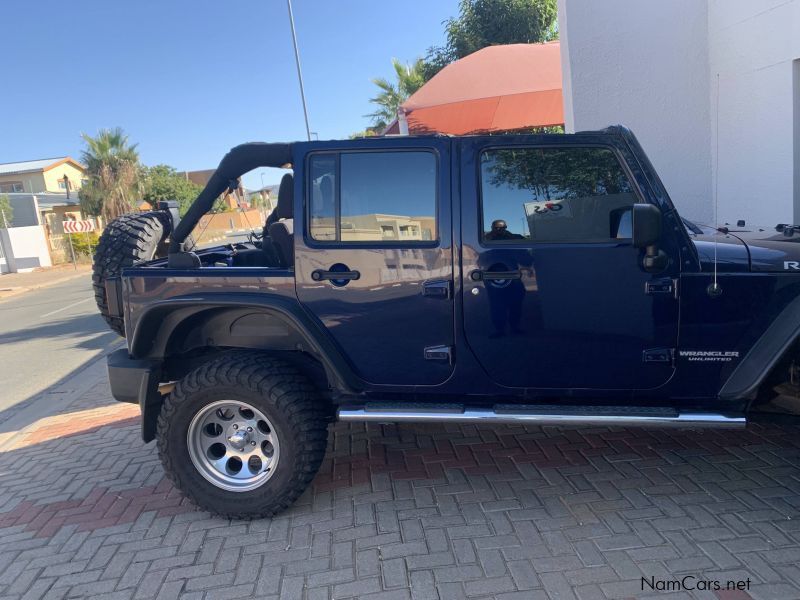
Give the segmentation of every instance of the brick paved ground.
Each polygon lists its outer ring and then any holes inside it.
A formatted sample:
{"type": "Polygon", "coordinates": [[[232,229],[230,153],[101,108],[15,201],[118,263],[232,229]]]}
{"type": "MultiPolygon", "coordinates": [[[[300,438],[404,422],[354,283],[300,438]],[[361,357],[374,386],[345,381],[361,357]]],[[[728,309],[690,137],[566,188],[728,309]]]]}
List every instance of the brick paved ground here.
{"type": "Polygon", "coordinates": [[[0,459],[0,598],[222,599],[254,596],[264,598],[484,598],[525,599],[688,598],[687,592],[642,592],[641,576],[668,579],[689,575],[720,580],[751,578],[750,592],[695,592],[693,597],[729,600],[800,597],[800,427],[756,426],[746,432],[533,428],[512,427],[335,425],[327,459],[312,488],[289,511],[272,520],[233,523],[194,509],[165,481],[153,447],[140,444],[134,408],[110,403],[106,383],[99,382],[62,409],[61,416],[38,418],[5,443],[0,459]]]}

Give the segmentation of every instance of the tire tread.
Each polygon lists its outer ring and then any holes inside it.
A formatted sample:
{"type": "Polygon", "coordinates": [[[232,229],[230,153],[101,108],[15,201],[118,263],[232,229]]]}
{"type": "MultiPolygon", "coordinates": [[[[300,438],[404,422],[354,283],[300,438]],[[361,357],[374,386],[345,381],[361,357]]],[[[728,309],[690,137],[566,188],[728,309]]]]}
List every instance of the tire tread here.
{"type": "Polygon", "coordinates": [[[158,247],[165,239],[169,231],[169,218],[163,211],[147,212],[120,216],[109,223],[101,235],[93,257],[92,282],[96,303],[101,314],[111,329],[121,336],[125,335],[123,317],[110,316],[104,283],[108,278],[118,276],[123,269],[139,262],[152,259],[158,247]]]}
{"type": "Polygon", "coordinates": [[[195,504],[219,516],[236,519],[270,517],[286,509],[299,497],[312,481],[322,462],[327,447],[328,431],[327,426],[328,412],[316,389],[309,379],[284,361],[259,353],[234,351],[197,368],[180,380],[165,400],[158,418],[156,439],[159,453],[166,476],[195,504]],[[182,473],[185,468],[195,469],[193,465],[177,464],[169,440],[169,429],[175,421],[178,408],[192,402],[194,394],[214,386],[242,387],[259,394],[276,410],[284,414],[290,424],[288,435],[297,440],[301,451],[296,454],[297,464],[289,483],[265,505],[246,512],[230,510],[230,506],[221,506],[188,485],[182,473]]]}

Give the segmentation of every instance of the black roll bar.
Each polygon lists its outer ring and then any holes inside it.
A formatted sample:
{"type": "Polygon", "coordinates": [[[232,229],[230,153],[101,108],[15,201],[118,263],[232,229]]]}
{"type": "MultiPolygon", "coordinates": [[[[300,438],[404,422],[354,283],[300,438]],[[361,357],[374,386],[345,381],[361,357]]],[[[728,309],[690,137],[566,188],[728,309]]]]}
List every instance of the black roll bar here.
{"type": "Polygon", "coordinates": [[[169,247],[170,255],[184,250],[183,243],[203,216],[212,208],[214,201],[240,177],[246,173],[258,167],[288,167],[292,161],[292,143],[272,143],[254,142],[239,145],[233,148],[226,154],[202,191],[172,232],[169,247]]]}

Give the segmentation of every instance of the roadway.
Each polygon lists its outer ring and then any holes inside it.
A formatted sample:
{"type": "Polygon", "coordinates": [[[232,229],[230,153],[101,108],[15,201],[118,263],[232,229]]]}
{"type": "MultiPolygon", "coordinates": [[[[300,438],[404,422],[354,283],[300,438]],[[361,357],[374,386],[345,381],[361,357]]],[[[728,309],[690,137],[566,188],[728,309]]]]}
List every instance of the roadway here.
{"type": "Polygon", "coordinates": [[[13,406],[46,390],[117,344],[121,338],[109,330],[96,308],[90,278],[88,274],[56,285],[26,292],[0,301],[0,413],[13,406]]]}
{"type": "MultiPolygon", "coordinates": [[[[75,373],[96,358],[122,343],[120,337],[111,332],[97,310],[91,284],[91,275],[87,274],[49,287],[28,291],[0,301],[0,423],[4,411],[52,387],[66,377],[75,373]]],[[[224,240],[202,243],[201,247],[246,241],[248,232],[229,232],[224,240]]]]}
{"type": "MultiPolygon", "coordinates": [[[[96,308],[91,282],[91,275],[87,274],[52,286],[29,291],[0,300],[0,423],[3,419],[2,412],[48,389],[121,342],[121,338],[109,330],[96,308]]],[[[228,233],[222,241],[200,243],[200,247],[247,241],[247,231],[228,233]]]]}

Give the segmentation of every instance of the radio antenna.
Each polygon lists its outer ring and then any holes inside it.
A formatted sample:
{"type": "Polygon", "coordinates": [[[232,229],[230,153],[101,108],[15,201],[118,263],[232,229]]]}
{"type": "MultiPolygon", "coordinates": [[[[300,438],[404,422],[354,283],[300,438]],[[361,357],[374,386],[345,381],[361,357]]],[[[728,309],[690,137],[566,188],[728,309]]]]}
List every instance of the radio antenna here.
{"type": "Polygon", "coordinates": [[[288,11],[289,15],[294,49],[295,58],[301,96],[303,110],[308,141],[311,141],[311,134],[309,124],[307,108],[302,75],[296,34],[291,0],[287,0],[288,11]]]}
{"type": "Polygon", "coordinates": [[[715,143],[713,195],[714,197],[714,222],[715,226],[713,272],[713,283],[707,289],[708,294],[713,297],[719,296],[722,292],[722,290],[718,283],[718,235],[722,234],[722,230],[719,226],[718,211],[719,196],[718,192],[719,170],[719,115],[720,93],[720,77],[718,72],[716,76],[715,125],[715,143]]]}

